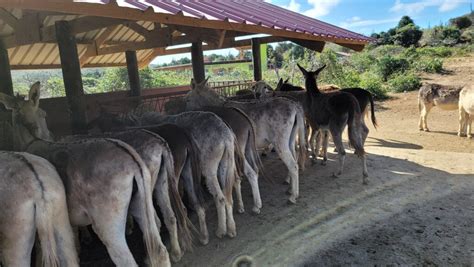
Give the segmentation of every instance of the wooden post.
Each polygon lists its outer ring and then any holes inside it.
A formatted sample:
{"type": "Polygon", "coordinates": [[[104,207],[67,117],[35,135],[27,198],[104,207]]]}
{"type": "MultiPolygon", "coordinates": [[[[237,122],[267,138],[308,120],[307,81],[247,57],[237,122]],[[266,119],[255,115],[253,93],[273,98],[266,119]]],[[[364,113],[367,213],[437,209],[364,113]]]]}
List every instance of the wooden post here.
{"type": "Polygon", "coordinates": [[[205,70],[203,53],[202,42],[194,42],[192,43],[191,52],[192,61],[193,75],[194,79],[196,83],[199,83],[205,80],[205,70]]]}
{"type": "Polygon", "coordinates": [[[258,38],[253,38],[251,42],[252,46],[253,69],[254,71],[254,79],[255,81],[259,81],[262,80],[261,58],[260,49],[260,40],[259,42],[258,38]]]}
{"type": "MultiPolygon", "coordinates": [[[[0,92],[13,96],[13,87],[11,73],[8,52],[4,45],[3,40],[0,39],[0,92]]],[[[0,103],[0,150],[13,150],[13,142],[12,119],[12,115],[10,111],[5,109],[3,105],[0,103]]]]}
{"type": "Polygon", "coordinates": [[[8,52],[4,45],[3,40],[0,39],[0,92],[13,96],[13,87],[9,59],[8,52]]]}
{"type": "Polygon", "coordinates": [[[136,51],[126,51],[126,58],[128,74],[130,87],[130,96],[140,96],[141,94],[141,88],[139,75],[137,58],[136,51]]]}
{"type": "Polygon", "coordinates": [[[71,27],[67,21],[57,21],[55,24],[56,34],[59,50],[64,83],[68,102],[70,110],[72,132],[75,134],[86,132],[87,117],[86,110],[86,104],[83,87],[80,65],[75,37],[71,32],[71,27]]]}

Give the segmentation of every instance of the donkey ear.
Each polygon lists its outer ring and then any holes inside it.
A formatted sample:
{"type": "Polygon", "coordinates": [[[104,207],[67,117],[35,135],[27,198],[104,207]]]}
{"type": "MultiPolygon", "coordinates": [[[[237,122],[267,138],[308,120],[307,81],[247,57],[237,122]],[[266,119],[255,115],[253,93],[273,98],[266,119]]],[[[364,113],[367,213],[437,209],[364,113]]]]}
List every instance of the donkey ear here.
{"type": "Polygon", "coordinates": [[[288,83],[288,82],[290,78],[287,78],[284,82],[284,83],[288,83]]]}
{"type": "Polygon", "coordinates": [[[318,75],[326,66],[327,65],[323,65],[323,66],[319,68],[315,71],[314,70],[314,75],[318,75]]]}
{"type": "Polygon", "coordinates": [[[194,78],[191,78],[191,80],[190,84],[191,90],[194,90],[196,86],[196,84],[194,78]]]}
{"type": "Polygon", "coordinates": [[[297,63],[298,68],[300,69],[304,76],[307,76],[308,75],[308,71],[307,71],[302,67],[298,64],[300,63],[297,63]]]}
{"type": "Polygon", "coordinates": [[[29,93],[29,97],[28,99],[33,102],[34,106],[37,108],[39,107],[40,91],[40,86],[41,88],[40,82],[35,82],[31,87],[29,93]]]}
{"type": "Polygon", "coordinates": [[[14,110],[19,108],[18,102],[16,98],[3,93],[0,93],[0,103],[2,103],[6,108],[10,110],[14,110]]]}
{"type": "Polygon", "coordinates": [[[276,87],[276,90],[278,90],[281,86],[283,84],[283,80],[284,79],[280,78],[278,83],[276,87]]]}
{"type": "Polygon", "coordinates": [[[205,86],[208,82],[208,81],[210,78],[210,76],[208,76],[205,80],[200,83],[199,84],[200,87],[205,86]]]}

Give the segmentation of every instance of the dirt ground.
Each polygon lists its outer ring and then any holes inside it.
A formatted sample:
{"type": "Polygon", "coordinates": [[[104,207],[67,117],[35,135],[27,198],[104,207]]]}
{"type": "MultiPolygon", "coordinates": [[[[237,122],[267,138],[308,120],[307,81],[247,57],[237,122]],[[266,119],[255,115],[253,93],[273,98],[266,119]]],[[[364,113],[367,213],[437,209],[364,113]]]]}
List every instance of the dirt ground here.
{"type": "MultiPolygon", "coordinates": [[[[359,160],[351,153],[347,155],[345,173],[337,179],[332,176],[337,167],[337,155],[331,152],[327,166],[307,162],[307,167],[300,177],[300,197],[296,205],[287,204],[286,185],[282,185],[288,171],[274,153],[263,159],[266,173],[273,181],[260,180],[263,207],[259,215],[251,214],[252,199],[248,182],[243,181],[243,195],[247,213],[235,214],[238,236],[233,239],[217,239],[213,233],[216,228],[216,215],[214,205],[209,205],[207,218],[211,239],[207,246],[196,245],[194,252],[187,252],[181,261],[173,266],[230,266],[238,262],[253,264],[244,266],[339,266],[412,265],[435,266],[474,266],[474,140],[457,137],[457,111],[441,111],[434,108],[427,119],[432,132],[419,132],[418,127],[418,112],[416,92],[392,95],[392,99],[377,104],[376,114],[380,127],[375,131],[371,125],[366,147],[368,155],[369,185],[362,185],[362,171],[359,160]]],[[[446,65],[450,75],[426,75],[425,79],[435,82],[450,83],[472,82],[474,75],[474,57],[448,61],[446,65]]],[[[105,249],[96,260],[83,262],[82,266],[111,266],[110,260],[99,260],[105,253],[105,249]]],[[[132,246],[135,253],[143,250],[136,238],[132,246]]],[[[87,255],[92,252],[86,248],[82,253],[87,255]]],[[[135,256],[141,261],[142,252],[135,256]]]]}

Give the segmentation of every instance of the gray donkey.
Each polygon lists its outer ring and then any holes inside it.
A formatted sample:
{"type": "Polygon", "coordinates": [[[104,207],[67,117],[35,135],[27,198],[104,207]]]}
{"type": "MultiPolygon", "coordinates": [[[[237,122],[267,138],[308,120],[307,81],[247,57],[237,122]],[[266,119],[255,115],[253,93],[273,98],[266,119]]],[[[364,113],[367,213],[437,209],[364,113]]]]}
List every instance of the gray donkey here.
{"type": "Polygon", "coordinates": [[[363,172],[363,184],[367,184],[367,180],[368,174],[366,164],[366,159],[363,144],[363,130],[361,120],[361,113],[358,101],[352,94],[338,91],[329,93],[323,93],[318,89],[317,82],[317,76],[325,67],[325,65],[315,71],[311,72],[306,70],[298,64],[298,66],[302,72],[305,78],[305,83],[307,98],[306,102],[308,113],[308,117],[314,131],[318,131],[321,129],[328,129],[331,133],[334,142],[339,154],[339,169],[335,176],[342,174],[343,170],[345,155],[345,150],[342,141],[342,134],[346,124],[348,125],[349,141],[352,146],[355,150],[355,154],[362,158],[363,172]]]}
{"type": "MultiPolygon", "coordinates": [[[[178,181],[174,171],[174,160],[170,149],[167,143],[161,136],[149,131],[140,129],[117,132],[110,132],[101,134],[97,136],[85,135],[80,135],[68,136],[60,141],[69,142],[86,138],[100,137],[111,138],[123,141],[134,148],[147,166],[151,174],[151,187],[154,188],[154,195],[164,219],[165,226],[166,226],[170,235],[171,251],[171,259],[175,262],[179,261],[183,255],[178,238],[178,226],[182,244],[186,250],[190,250],[192,246],[192,236],[190,230],[191,225],[180,197],[177,186],[178,181]]],[[[135,195],[131,203],[131,210],[138,210],[139,201],[137,199],[137,195],[135,195]]]]}
{"type": "Polygon", "coordinates": [[[52,140],[51,135],[46,126],[45,112],[39,108],[40,85],[38,81],[31,87],[28,101],[0,93],[0,102],[13,111],[15,143],[18,148],[46,158],[56,167],[66,188],[69,217],[73,226],[83,226],[92,225],[94,230],[105,245],[113,262],[118,266],[137,266],[125,240],[125,225],[134,182],[137,186],[138,210],[133,211],[142,230],[151,266],[170,266],[168,252],[162,242],[157,225],[157,216],[153,207],[150,172],[138,154],[127,144],[118,140],[105,138],[84,140],[68,143],[56,143],[45,140],[52,140]]]}
{"type": "Polygon", "coordinates": [[[461,86],[451,86],[436,84],[429,83],[425,83],[419,90],[418,97],[418,105],[420,114],[419,125],[419,130],[429,131],[427,124],[427,118],[428,114],[435,105],[444,110],[458,110],[459,94],[463,87],[461,86]]]}
{"type": "Polygon", "coordinates": [[[65,191],[63,184],[55,168],[45,159],[26,153],[0,151],[0,266],[31,266],[31,252],[37,231],[41,245],[43,266],[59,266],[72,267],[79,266],[77,253],[74,244],[74,239],[68,215],[65,191]]]}
{"type": "Polygon", "coordinates": [[[202,174],[205,178],[206,186],[214,199],[217,210],[218,218],[218,228],[215,235],[220,238],[226,234],[230,237],[236,237],[236,228],[233,216],[233,206],[232,191],[238,170],[236,164],[236,160],[244,158],[238,148],[237,141],[235,136],[231,129],[214,113],[206,112],[187,112],[176,115],[162,115],[156,112],[148,112],[139,117],[132,115],[122,118],[122,122],[128,126],[150,126],[168,123],[175,124],[186,129],[191,135],[198,147],[201,170],[202,174]]]}
{"type": "Polygon", "coordinates": [[[220,96],[213,90],[207,86],[207,79],[199,84],[192,83],[193,89],[186,96],[186,110],[198,110],[208,106],[234,107],[243,111],[256,125],[256,144],[257,148],[265,148],[272,144],[274,145],[278,154],[289,170],[289,175],[286,181],[290,183],[290,194],[289,201],[294,204],[299,195],[299,169],[304,170],[304,165],[306,158],[306,148],[304,122],[304,113],[302,108],[296,103],[290,100],[281,98],[270,99],[263,101],[243,102],[229,101],[220,96]],[[299,135],[299,155],[296,153],[297,137],[299,135]]]}

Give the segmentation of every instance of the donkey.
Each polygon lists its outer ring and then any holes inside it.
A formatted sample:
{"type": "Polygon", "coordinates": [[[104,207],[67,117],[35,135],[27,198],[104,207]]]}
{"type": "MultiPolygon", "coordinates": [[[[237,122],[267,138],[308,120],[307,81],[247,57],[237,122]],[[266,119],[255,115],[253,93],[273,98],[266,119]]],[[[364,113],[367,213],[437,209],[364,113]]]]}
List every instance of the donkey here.
{"type": "Polygon", "coordinates": [[[459,100],[459,125],[458,136],[467,136],[468,138],[472,138],[471,132],[471,128],[472,122],[474,118],[474,85],[466,86],[460,91],[459,100]]]}
{"type": "Polygon", "coordinates": [[[125,240],[125,223],[134,181],[138,190],[137,194],[139,201],[138,210],[133,212],[142,230],[151,266],[170,266],[168,253],[160,237],[157,225],[157,216],[153,207],[150,172],[138,154],[129,146],[119,140],[104,138],[82,140],[69,143],[54,143],[46,126],[46,113],[39,108],[40,85],[38,81],[31,87],[28,100],[20,99],[0,93],[0,102],[13,111],[15,142],[16,147],[47,159],[53,164],[60,174],[66,189],[66,196],[71,224],[75,226],[84,226],[91,225],[96,233],[105,245],[113,262],[119,266],[137,266],[125,240]]]}
{"type": "MultiPolygon", "coordinates": [[[[370,103],[371,120],[375,129],[378,125],[375,115],[375,107],[372,94],[368,91],[364,89],[355,87],[356,88],[345,88],[341,89],[335,85],[324,85],[317,88],[324,92],[337,90],[352,94],[358,101],[361,112],[362,112],[361,121],[363,133],[362,137],[364,145],[367,138],[369,131],[364,119],[368,114],[369,110],[368,108],[370,103]]],[[[306,96],[304,88],[290,84],[286,81],[280,79],[274,95],[278,96],[289,97],[299,102],[305,106],[306,96]]],[[[326,130],[321,130],[317,132],[313,130],[309,141],[312,149],[312,158],[315,160],[322,141],[323,166],[327,160],[327,151],[329,132],[326,130]]],[[[304,111],[308,113],[308,110],[304,111]]]]}
{"type": "MultiPolygon", "coordinates": [[[[263,172],[262,164],[256,148],[255,139],[255,128],[254,123],[244,112],[237,108],[219,107],[209,107],[200,108],[201,111],[208,111],[216,114],[230,127],[236,136],[240,151],[244,152],[243,164],[242,168],[246,177],[248,178],[250,183],[254,201],[254,205],[252,210],[255,214],[259,214],[262,206],[258,183],[258,174],[263,172]]],[[[184,112],[186,108],[186,102],[180,99],[181,100],[170,100],[174,103],[169,105],[165,111],[168,114],[172,114],[184,112]]],[[[238,176],[234,187],[236,192],[238,212],[243,213],[245,209],[242,198],[240,185],[241,181],[238,176]]],[[[191,88],[195,88],[194,80],[192,79],[191,84],[191,88]]]]}
{"type": "MultiPolygon", "coordinates": [[[[199,154],[197,150],[197,144],[195,144],[189,133],[183,128],[173,124],[163,124],[156,126],[150,126],[134,127],[134,129],[143,129],[157,134],[165,139],[171,151],[174,161],[174,175],[181,180],[177,184],[183,186],[191,205],[194,209],[198,216],[200,231],[199,241],[205,246],[209,241],[209,236],[206,224],[203,193],[201,189],[201,171],[199,163],[199,154]]],[[[117,115],[106,113],[102,113],[99,117],[92,121],[88,126],[90,130],[96,127],[103,132],[116,131],[122,131],[127,129],[126,125],[117,115]]]]}
{"type": "MultiPolygon", "coordinates": [[[[151,174],[151,187],[154,188],[154,195],[164,219],[164,222],[170,234],[171,248],[171,259],[175,262],[179,261],[183,255],[178,238],[178,226],[182,243],[186,251],[192,248],[192,236],[190,230],[190,224],[184,206],[179,195],[177,184],[178,184],[177,178],[174,171],[174,163],[172,153],[165,140],[160,136],[152,132],[138,129],[118,132],[114,132],[104,133],[96,137],[102,137],[111,138],[123,141],[135,149],[149,169],[151,174]]],[[[66,142],[95,137],[91,135],[76,136],[70,136],[61,140],[66,142]]],[[[131,203],[132,210],[138,210],[139,203],[135,195],[131,203]]]]}
{"type": "Polygon", "coordinates": [[[215,235],[221,239],[225,234],[232,238],[236,236],[236,231],[235,222],[233,216],[233,206],[232,191],[237,173],[236,158],[244,158],[237,149],[237,141],[235,136],[231,129],[215,114],[208,112],[187,112],[176,115],[162,115],[156,112],[148,112],[139,117],[131,114],[129,116],[121,118],[122,123],[127,126],[149,126],[169,123],[177,125],[186,129],[191,135],[198,147],[201,170],[202,174],[205,178],[206,186],[213,197],[217,208],[218,218],[218,228],[215,235]]]}
{"type": "Polygon", "coordinates": [[[435,106],[437,106],[444,110],[454,110],[458,109],[459,98],[459,94],[462,88],[458,86],[450,86],[430,83],[426,83],[419,89],[418,98],[418,104],[420,115],[419,123],[419,127],[420,131],[429,131],[427,124],[427,117],[430,110],[435,106]]]}
{"type": "Polygon", "coordinates": [[[36,231],[41,244],[42,257],[44,266],[64,266],[71,267],[79,266],[77,253],[74,244],[74,239],[68,215],[64,186],[55,168],[45,159],[26,153],[0,151],[0,202],[0,265],[7,266],[30,266],[31,253],[36,231]]]}
{"type": "Polygon", "coordinates": [[[243,111],[256,125],[256,148],[264,148],[273,143],[279,155],[289,170],[289,175],[286,180],[291,184],[289,201],[294,204],[299,195],[298,171],[301,167],[303,171],[306,157],[306,146],[304,130],[304,113],[301,107],[296,103],[290,100],[284,99],[270,99],[263,101],[246,102],[228,101],[220,96],[213,90],[207,86],[207,79],[199,84],[194,84],[192,89],[186,96],[186,110],[198,110],[208,106],[235,107],[243,111]],[[299,157],[296,152],[296,138],[299,134],[299,157]]]}
{"type": "Polygon", "coordinates": [[[336,91],[331,93],[323,93],[318,89],[317,82],[317,75],[326,67],[325,65],[315,71],[311,72],[306,70],[298,64],[298,66],[305,78],[305,83],[307,99],[306,103],[309,114],[308,118],[311,123],[311,127],[316,131],[322,128],[330,131],[339,155],[339,170],[335,175],[336,177],[342,174],[343,170],[345,155],[345,150],[342,141],[342,133],[346,124],[348,125],[349,141],[352,146],[355,150],[355,154],[362,159],[363,175],[363,185],[368,183],[368,174],[366,164],[366,160],[362,137],[363,131],[361,120],[361,112],[356,98],[349,93],[336,91]]]}

